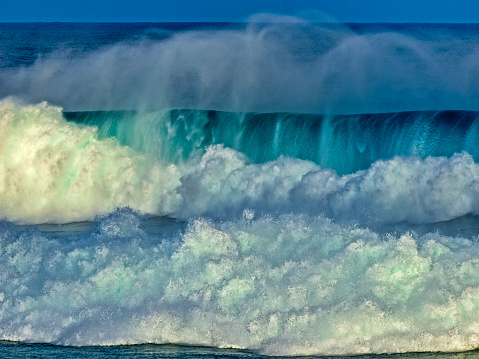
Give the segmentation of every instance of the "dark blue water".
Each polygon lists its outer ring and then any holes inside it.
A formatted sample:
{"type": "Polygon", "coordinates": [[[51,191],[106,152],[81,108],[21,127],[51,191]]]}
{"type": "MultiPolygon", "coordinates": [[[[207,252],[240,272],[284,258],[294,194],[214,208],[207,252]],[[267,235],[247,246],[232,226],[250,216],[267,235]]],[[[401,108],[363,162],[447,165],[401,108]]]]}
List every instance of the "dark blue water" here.
{"type": "Polygon", "coordinates": [[[0,68],[30,66],[38,59],[58,51],[67,51],[73,56],[85,52],[97,50],[103,47],[112,45],[122,42],[132,43],[144,40],[163,40],[175,33],[188,30],[197,30],[220,29],[231,27],[242,28],[243,24],[216,23],[92,23],[1,23],[0,28],[0,44],[2,50],[0,54],[0,68]]]}
{"type": "Polygon", "coordinates": [[[139,359],[148,358],[202,358],[206,359],[217,358],[266,358],[265,356],[234,350],[221,350],[210,348],[187,347],[183,346],[157,345],[114,346],[104,347],[64,347],[45,344],[32,344],[5,342],[0,343],[0,356],[5,359],[28,358],[141,358],[139,359]]]}
{"type": "MultiPolygon", "coordinates": [[[[101,358],[133,358],[137,359],[160,358],[189,359],[195,358],[200,359],[221,359],[236,358],[244,359],[253,358],[258,359],[271,357],[259,355],[245,351],[226,349],[220,350],[212,348],[207,348],[180,346],[164,345],[159,346],[150,344],[130,346],[90,347],[63,347],[45,344],[31,344],[2,342],[0,345],[0,355],[5,359],[28,358],[101,358]]],[[[387,359],[440,359],[444,358],[467,359],[473,359],[477,357],[479,353],[475,352],[455,353],[423,353],[391,354],[360,356],[342,356],[342,358],[387,359]]],[[[335,357],[320,357],[323,358],[337,358],[335,357]]],[[[279,358],[289,358],[284,356],[279,358]]]]}

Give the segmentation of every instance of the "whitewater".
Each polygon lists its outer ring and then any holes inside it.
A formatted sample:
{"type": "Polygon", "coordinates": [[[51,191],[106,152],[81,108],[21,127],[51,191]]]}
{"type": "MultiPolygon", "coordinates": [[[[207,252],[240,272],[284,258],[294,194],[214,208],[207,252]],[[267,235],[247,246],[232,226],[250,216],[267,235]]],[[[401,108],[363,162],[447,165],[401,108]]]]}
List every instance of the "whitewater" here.
{"type": "Polygon", "coordinates": [[[86,347],[161,344],[169,354],[169,344],[215,348],[212,355],[229,355],[219,349],[243,349],[258,355],[341,355],[470,351],[479,347],[479,90],[479,25],[470,24],[348,24],[307,22],[300,19],[260,15],[246,23],[130,24],[0,24],[0,331],[0,351],[30,343],[58,345],[64,353],[86,347]]]}

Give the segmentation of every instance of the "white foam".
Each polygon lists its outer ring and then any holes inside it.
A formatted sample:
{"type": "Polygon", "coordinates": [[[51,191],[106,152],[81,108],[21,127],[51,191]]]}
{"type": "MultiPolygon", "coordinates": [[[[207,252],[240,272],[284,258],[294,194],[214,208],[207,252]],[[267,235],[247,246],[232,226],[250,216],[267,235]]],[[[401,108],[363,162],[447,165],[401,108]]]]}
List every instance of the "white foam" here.
{"type": "Polygon", "coordinates": [[[469,213],[477,214],[479,207],[479,167],[468,153],[459,153],[450,158],[440,157],[429,157],[423,160],[415,157],[395,157],[389,160],[381,160],[374,163],[370,169],[341,177],[330,171],[320,171],[308,173],[292,191],[293,201],[310,208],[325,207],[328,214],[334,217],[393,223],[404,221],[415,223],[428,223],[452,219],[469,213]]]}
{"type": "Polygon", "coordinates": [[[2,225],[0,237],[0,289],[3,299],[0,303],[0,339],[79,345],[150,343],[182,343],[253,349],[269,355],[344,354],[431,351],[458,351],[478,348],[479,340],[478,262],[479,248],[475,241],[430,233],[421,237],[412,234],[380,236],[369,230],[334,224],[330,220],[302,215],[283,215],[277,218],[264,217],[217,223],[200,219],[191,222],[187,231],[162,240],[150,237],[139,228],[139,217],[129,211],[120,211],[101,221],[95,231],[81,239],[64,243],[33,230],[17,232],[7,224],[2,225]]]}
{"type": "Polygon", "coordinates": [[[60,109],[43,103],[38,105],[19,105],[10,100],[5,100],[0,103],[0,216],[11,220],[38,223],[50,221],[57,222],[68,222],[94,218],[96,214],[112,212],[118,207],[131,207],[144,212],[155,213],[157,202],[163,200],[161,192],[169,189],[161,185],[171,182],[173,186],[178,178],[175,166],[162,167],[158,164],[149,162],[145,157],[118,143],[115,139],[99,140],[95,127],[83,127],[65,122],[60,109]]]}
{"type": "Polygon", "coordinates": [[[327,215],[338,220],[353,220],[362,223],[395,223],[406,221],[413,223],[429,223],[454,219],[465,215],[479,213],[479,167],[468,153],[456,154],[450,158],[440,157],[429,157],[425,159],[414,157],[396,157],[375,162],[370,169],[349,175],[339,176],[332,170],[322,169],[310,162],[287,158],[283,158],[263,164],[248,164],[241,155],[230,149],[215,146],[209,148],[198,166],[181,178],[181,185],[175,190],[181,197],[180,208],[174,215],[183,218],[207,215],[214,218],[226,218],[240,215],[246,207],[261,213],[291,212],[327,215]]]}

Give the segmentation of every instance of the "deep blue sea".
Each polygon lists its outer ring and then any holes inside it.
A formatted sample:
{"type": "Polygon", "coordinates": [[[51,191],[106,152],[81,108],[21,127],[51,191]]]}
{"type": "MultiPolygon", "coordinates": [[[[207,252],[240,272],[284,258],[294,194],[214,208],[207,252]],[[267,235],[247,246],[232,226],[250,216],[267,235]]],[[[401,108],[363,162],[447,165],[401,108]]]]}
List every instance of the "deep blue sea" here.
{"type": "Polygon", "coordinates": [[[271,356],[364,356],[368,358],[476,358],[479,345],[479,24],[362,24],[312,23],[301,20],[262,16],[245,23],[2,23],[0,32],[0,358],[265,358],[271,356]]]}

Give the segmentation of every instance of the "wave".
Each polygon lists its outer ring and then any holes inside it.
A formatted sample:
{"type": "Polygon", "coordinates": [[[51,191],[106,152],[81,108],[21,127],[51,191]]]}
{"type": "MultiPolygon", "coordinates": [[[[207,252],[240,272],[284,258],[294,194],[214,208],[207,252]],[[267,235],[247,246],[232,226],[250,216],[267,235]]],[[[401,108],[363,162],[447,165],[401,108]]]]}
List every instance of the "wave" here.
{"type": "Polygon", "coordinates": [[[479,113],[468,111],[424,111],[332,116],[290,113],[245,113],[177,109],[147,112],[123,111],[64,112],[65,119],[78,123],[97,127],[100,138],[114,137],[137,152],[145,153],[164,163],[182,163],[201,153],[210,145],[221,144],[242,153],[255,163],[262,163],[275,160],[281,156],[311,161],[325,168],[332,169],[341,175],[348,174],[369,168],[374,161],[401,156],[415,156],[423,158],[430,156],[451,156],[466,150],[475,160],[479,160],[479,151],[476,145],[479,138],[479,113]]]}
{"type": "MultiPolygon", "coordinates": [[[[146,213],[177,218],[204,216],[215,219],[237,217],[247,208],[261,214],[290,213],[323,214],[337,220],[358,221],[363,224],[408,222],[417,223],[428,223],[453,219],[468,214],[479,214],[479,167],[472,156],[465,152],[446,157],[395,156],[389,159],[375,161],[368,169],[343,175],[310,161],[281,156],[273,161],[254,163],[243,153],[223,145],[209,145],[216,140],[207,140],[203,149],[200,140],[204,134],[219,132],[222,125],[207,127],[202,134],[201,127],[178,125],[157,138],[158,130],[140,132],[140,142],[135,142],[135,131],[128,130],[134,125],[128,122],[118,136],[132,135],[133,143],[149,143],[144,140],[147,134],[151,135],[154,152],[163,146],[168,148],[164,159],[176,151],[187,160],[173,162],[157,160],[164,154],[136,151],[128,146],[120,144],[116,138],[99,136],[97,127],[74,124],[65,121],[60,108],[45,105],[19,105],[7,99],[1,105],[0,209],[1,216],[9,220],[26,223],[54,222],[59,223],[93,219],[96,215],[110,213],[119,207],[128,207],[146,213]]],[[[459,120],[448,122],[449,117],[436,116],[445,119],[438,127],[438,133],[467,133],[475,137],[475,120],[471,113],[459,113],[459,120]]],[[[263,129],[254,121],[264,115],[252,115],[251,119],[245,121],[245,128],[263,129]]],[[[391,130],[402,136],[398,142],[407,137],[392,115],[391,130]]],[[[350,131],[347,126],[337,126],[338,137],[358,131],[350,131]]],[[[421,114],[409,114],[414,120],[413,125],[422,118],[421,114]]],[[[105,133],[117,127],[104,122],[105,133]]],[[[355,128],[366,127],[364,123],[352,120],[355,128]]],[[[347,118],[340,118],[339,123],[347,123],[347,118]]],[[[160,123],[159,129],[167,127],[165,123],[160,123]]],[[[449,150],[450,143],[445,143],[445,150],[449,150]]],[[[266,129],[276,127],[269,123],[266,129]]],[[[307,125],[305,132],[311,132],[307,125]]],[[[379,131],[378,137],[384,138],[379,131]]],[[[427,137],[421,132],[422,139],[427,137]]]]}
{"type": "MultiPolygon", "coordinates": [[[[145,35],[131,24],[135,37],[126,39],[120,24],[115,29],[85,31],[98,38],[70,42],[69,24],[51,40],[30,53],[1,54],[0,89],[0,100],[0,239],[0,339],[68,345],[116,345],[144,343],[170,343],[246,349],[269,355],[349,354],[470,350],[478,348],[479,332],[478,226],[479,204],[478,93],[474,85],[478,77],[476,27],[407,25],[402,33],[368,30],[367,24],[359,34],[342,25],[295,23],[255,24],[174,29],[166,33],[152,29],[145,35]]],[[[58,25],[41,25],[46,33],[58,25]]]]}
{"type": "Polygon", "coordinates": [[[5,340],[53,343],[67,345],[107,345],[145,343],[174,343],[248,349],[271,355],[356,354],[367,353],[470,350],[477,348],[479,307],[477,269],[478,247],[476,240],[443,236],[438,233],[391,235],[379,235],[370,230],[332,223],[329,219],[300,215],[281,215],[277,217],[254,217],[254,213],[246,212],[243,218],[233,221],[213,222],[206,219],[192,220],[184,231],[158,236],[148,234],[142,227],[141,217],[127,209],[98,219],[90,232],[79,235],[71,234],[68,242],[31,227],[22,230],[7,223],[1,223],[0,250],[1,281],[0,310],[2,321],[0,336],[5,340]]]}

